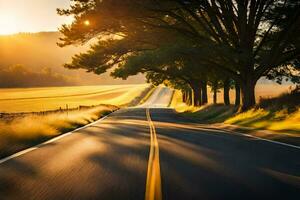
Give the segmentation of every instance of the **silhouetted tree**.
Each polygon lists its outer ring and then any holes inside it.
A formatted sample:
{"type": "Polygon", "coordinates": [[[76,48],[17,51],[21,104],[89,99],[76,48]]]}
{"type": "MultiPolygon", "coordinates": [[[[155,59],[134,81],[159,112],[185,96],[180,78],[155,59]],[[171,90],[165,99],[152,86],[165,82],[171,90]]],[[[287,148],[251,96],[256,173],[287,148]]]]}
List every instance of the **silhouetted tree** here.
{"type": "MultiPolygon", "coordinates": [[[[167,42],[174,41],[173,34],[191,41],[199,47],[198,56],[205,52],[211,55],[203,59],[202,63],[206,62],[207,66],[212,66],[240,84],[242,96],[242,109],[246,110],[255,104],[255,84],[260,77],[265,76],[274,69],[290,65],[299,58],[300,48],[300,2],[289,0],[271,0],[265,1],[255,0],[247,1],[228,0],[224,1],[218,0],[168,0],[160,1],[146,0],[142,1],[138,0],[104,0],[100,1],[92,0],[73,0],[74,4],[68,9],[57,11],[62,15],[75,15],[75,21],[71,26],[63,25],[60,31],[66,36],[62,39],[61,46],[85,42],[100,35],[104,37],[118,35],[123,38],[130,38],[136,42],[130,46],[134,45],[133,52],[151,48],[156,48],[167,42]],[[90,26],[84,26],[84,22],[87,18],[90,22],[90,26]]],[[[117,54],[111,58],[113,62],[122,58],[117,54]]],[[[99,69],[91,70],[100,73],[99,69]]]]}

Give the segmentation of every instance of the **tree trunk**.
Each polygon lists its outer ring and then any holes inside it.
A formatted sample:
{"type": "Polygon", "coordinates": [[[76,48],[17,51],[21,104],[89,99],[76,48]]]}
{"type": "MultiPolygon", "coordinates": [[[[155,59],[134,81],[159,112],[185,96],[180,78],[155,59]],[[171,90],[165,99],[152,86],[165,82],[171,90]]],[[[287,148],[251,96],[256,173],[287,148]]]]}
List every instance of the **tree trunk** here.
{"type": "Polygon", "coordinates": [[[193,105],[194,101],[193,103],[193,93],[192,89],[189,89],[188,92],[188,97],[189,101],[188,99],[189,105],[193,105]]]}
{"type": "Polygon", "coordinates": [[[199,83],[195,83],[197,84],[192,85],[193,93],[194,102],[194,106],[201,106],[202,102],[201,93],[201,85],[199,83]]]}
{"type": "Polygon", "coordinates": [[[230,79],[226,78],[224,81],[224,91],[223,89],[224,95],[223,93],[224,99],[224,104],[226,105],[230,105],[230,99],[229,95],[230,87],[230,79]]]}
{"type": "Polygon", "coordinates": [[[186,91],[184,90],[180,91],[182,92],[182,100],[185,104],[186,100],[186,91]]]}
{"type": "Polygon", "coordinates": [[[213,89],[213,103],[216,104],[217,104],[217,89],[213,89]]]}
{"type": "Polygon", "coordinates": [[[187,89],[185,92],[185,103],[188,105],[192,105],[192,90],[191,89],[187,89]]]}
{"type": "Polygon", "coordinates": [[[245,82],[244,80],[241,84],[242,100],[242,111],[246,111],[255,106],[255,89],[256,81],[252,81],[254,80],[249,76],[245,82]]]}
{"type": "Polygon", "coordinates": [[[235,81],[235,106],[239,106],[240,104],[240,89],[241,91],[239,83],[235,81]]]}
{"type": "Polygon", "coordinates": [[[203,81],[202,84],[201,91],[202,89],[202,105],[204,105],[208,103],[207,88],[207,81],[203,81]]]}

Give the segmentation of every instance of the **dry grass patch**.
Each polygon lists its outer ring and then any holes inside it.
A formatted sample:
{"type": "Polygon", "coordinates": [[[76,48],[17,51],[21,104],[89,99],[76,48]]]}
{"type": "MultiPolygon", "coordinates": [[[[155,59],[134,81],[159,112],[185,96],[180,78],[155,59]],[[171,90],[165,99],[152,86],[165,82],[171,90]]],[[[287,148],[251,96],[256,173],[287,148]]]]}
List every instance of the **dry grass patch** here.
{"type": "MultiPolygon", "coordinates": [[[[178,112],[183,113],[185,116],[193,118],[202,123],[221,123],[237,125],[247,127],[254,129],[262,129],[281,132],[287,132],[296,135],[300,135],[300,109],[299,105],[300,93],[296,88],[292,91],[283,93],[276,97],[272,97],[278,91],[273,88],[273,92],[266,92],[264,98],[262,88],[258,89],[260,96],[261,94],[260,102],[257,107],[242,113],[238,113],[238,108],[233,106],[226,106],[222,104],[214,105],[210,104],[200,107],[195,107],[189,106],[182,102],[182,95],[180,91],[176,91],[172,100],[171,106],[178,112]]],[[[288,91],[283,89],[288,86],[280,86],[279,91],[288,91]]],[[[267,90],[272,87],[267,85],[267,90]]],[[[264,85],[260,85],[261,88],[264,85]]]]}
{"type": "Polygon", "coordinates": [[[238,114],[235,116],[226,120],[225,123],[229,124],[233,124],[245,126],[254,128],[259,129],[265,129],[275,131],[284,131],[298,133],[300,136],[300,100],[300,88],[297,88],[292,91],[287,93],[283,93],[277,97],[271,98],[262,98],[260,102],[257,107],[246,112],[238,114]]]}
{"type": "Polygon", "coordinates": [[[179,90],[174,90],[174,92],[170,105],[170,107],[175,109],[177,113],[178,112],[180,113],[187,112],[195,112],[199,110],[200,108],[201,107],[196,107],[188,105],[187,104],[183,102],[182,97],[182,92],[179,90]]]}
{"type": "Polygon", "coordinates": [[[52,137],[56,136],[92,122],[113,111],[117,109],[117,107],[108,105],[102,105],[94,107],[87,108],[80,110],[76,110],[53,113],[42,115],[44,114],[29,114],[24,116],[18,117],[13,118],[8,121],[3,118],[0,122],[0,157],[6,156],[15,152],[23,149],[46,140],[52,137]]]}
{"type": "Polygon", "coordinates": [[[289,132],[298,133],[300,136],[300,110],[299,108],[297,112],[289,113],[286,109],[274,112],[269,110],[261,109],[252,109],[248,111],[237,115],[228,119],[223,123],[227,124],[231,124],[243,126],[250,127],[257,129],[263,129],[275,131],[285,131],[289,132]]]}

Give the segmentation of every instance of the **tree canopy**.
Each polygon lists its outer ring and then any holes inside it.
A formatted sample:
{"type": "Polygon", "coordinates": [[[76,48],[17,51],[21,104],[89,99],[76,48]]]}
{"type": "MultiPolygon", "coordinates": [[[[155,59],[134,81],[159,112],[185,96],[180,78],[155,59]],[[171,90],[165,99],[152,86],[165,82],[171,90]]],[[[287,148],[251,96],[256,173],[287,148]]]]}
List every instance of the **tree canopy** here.
{"type": "Polygon", "coordinates": [[[255,0],[238,1],[234,0],[150,0],[141,1],[137,0],[125,0],[121,1],[113,0],[72,0],[72,6],[68,9],[59,9],[58,14],[75,16],[75,21],[69,26],[64,24],[60,29],[64,36],[60,41],[61,46],[84,43],[94,38],[99,38],[99,43],[93,46],[89,52],[74,56],[72,63],[65,65],[70,68],[83,68],[95,73],[100,74],[112,68],[116,68],[112,75],[125,77],[140,72],[161,73],[169,79],[194,79],[198,81],[207,80],[211,70],[223,74],[241,86],[243,110],[248,109],[255,104],[255,86],[258,79],[263,76],[273,79],[281,80],[287,78],[297,82],[299,78],[300,35],[300,2],[289,0],[269,0],[265,1],[255,0]],[[87,19],[90,23],[89,27],[84,23],[87,19]]]}

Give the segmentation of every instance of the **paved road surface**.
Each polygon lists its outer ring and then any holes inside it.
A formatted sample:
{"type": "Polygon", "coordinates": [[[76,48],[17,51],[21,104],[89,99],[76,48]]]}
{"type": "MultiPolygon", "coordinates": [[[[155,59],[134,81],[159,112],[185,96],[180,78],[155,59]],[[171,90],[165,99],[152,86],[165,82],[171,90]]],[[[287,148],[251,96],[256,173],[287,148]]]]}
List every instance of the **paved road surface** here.
{"type": "Polygon", "coordinates": [[[300,199],[300,149],[285,146],[230,133],[205,125],[195,124],[179,116],[172,109],[161,108],[168,105],[172,92],[167,89],[159,88],[145,104],[138,108],[123,109],[111,115],[105,119],[81,130],[0,164],[0,199],[34,199],[38,200],[51,199],[96,199],[105,200],[130,199],[134,200],[153,199],[184,200],[229,199],[300,199]]]}
{"type": "Polygon", "coordinates": [[[141,108],[167,108],[170,103],[171,99],[173,95],[173,91],[168,88],[164,87],[157,87],[149,98],[146,102],[139,106],[136,107],[141,108]]]}

